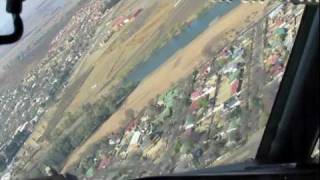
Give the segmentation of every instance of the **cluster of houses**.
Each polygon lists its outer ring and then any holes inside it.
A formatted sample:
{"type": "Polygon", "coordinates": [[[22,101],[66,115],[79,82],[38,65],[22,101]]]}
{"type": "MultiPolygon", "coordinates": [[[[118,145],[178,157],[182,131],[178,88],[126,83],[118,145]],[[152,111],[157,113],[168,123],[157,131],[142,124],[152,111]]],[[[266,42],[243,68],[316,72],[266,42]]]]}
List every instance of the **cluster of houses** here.
{"type": "MultiPolygon", "coordinates": [[[[39,90],[43,88],[36,83],[32,81],[32,78],[28,78],[24,80],[30,82],[29,84],[20,85],[15,89],[8,91],[4,92],[0,97],[0,117],[2,130],[1,133],[1,143],[5,143],[9,139],[13,138],[14,133],[18,127],[26,122],[30,122],[33,125],[38,121],[45,111],[44,107],[49,100],[49,93],[44,91],[49,89],[39,90]]],[[[36,79],[34,75],[34,79],[36,79]]]]}
{"type": "MultiPolygon", "coordinates": [[[[115,176],[122,178],[126,175],[132,178],[150,175],[155,175],[207,167],[212,165],[219,157],[245,143],[248,137],[240,130],[243,125],[241,114],[241,109],[245,101],[239,97],[246,90],[247,78],[245,77],[250,68],[246,64],[251,53],[252,33],[248,32],[241,36],[231,45],[224,48],[211,59],[195,70],[189,81],[185,80],[183,85],[176,85],[159,97],[150,105],[130,119],[120,132],[114,133],[105,138],[94,151],[81,161],[75,169],[83,174],[83,179],[97,178],[101,172],[116,171],[115,176]],[[132,172],[121,172],[121,168],[131,163],[142,163],[132,172]],[[147,163],[149,168],[144,168],[143,163],[147,163]]],[[[94,33],[94,28],[103,14],[99,11],[102,7],[102,1],[91,1],[89,6],[80,9],[65,28],[61,31],[52,43],[49,57],[45,59],[33,70],[29,74],[17,88],[0,94],[0,125],[2,129],[0,143],[4,144],[7,140],[15,136],[14,132],[19,132],[26,127],[31,131],[33,126],[45,112],[48,103],[55,98],[59,89],[67,84],[66,80],[70,72],[79,59],[88,51],[87,45],[94,33]]],[[[264,57],[262,64],[271,77],[270,81],[282,75],[285,69],[288,54],[291,50],[303,10],[303,6],[280,5],[266,17],[267,27],[265,37],[265,45],[263,49],[264,57]]],[[[116,18],[112,24],[112,30],[117,31],[126,24],[130,22],[141,13],[142,9],[138,9],[129,16],[116,18]]]]}
{"type": "MultiPolygon", "coordinates": [[[[10,140],[14,139],[16,133],[24,124],[28,123],[28,132],[32,133],[34,127],[46,111],[49,104],[53,101],[59,100],[59,91],[66,87],[68,78],[77,62],[87,53],[94,38],[95,32],[95,28],[102,22],[102,18],[107,14],[103,14],[106,5],[104,1],[101,0],[97,1],[89,1],[73,15],[68,23],[57,35],[53,40],[47,56],[34,68],[30,71],[22,81],[15,89],[11,89],[0,93],[0,126],[3,131],[1,131],[0,145],[4,147],[11,142],[10,140]]],[[[141,13],[142,9],[138,9],[126,18],[125,24],[131,22],[141,13]]],[[[33,152],[38,150],[39,145],[35,146],[26,146],[27,152],[33,152]]],[[[108,14],[108,10],[104,12],[108,14]]]]}
{"type": "Polygon", "coordinates": [[[119,31],[122,27],[131,22],[135,20],[136,18],[143,10],[141,7],[140,9],[138,9],[126,17],[127,16],[121,16],[117,17],[114,21],[113,19],[112,26],[112,30],[115,32],[119,31]]]}
{"type": "MultiPolygon", "coordinates": [[[[99,46],[102,47],[104,46],[115,33],[120,31],[122,29],[127,25],[133,22],[143,10],[143,7],[131,12],[128,16],[122,15],[121,15],[117,17],[112,20],[107,21],[107,22],[105,25],[107,30],[100,32],[100,34],[99,36],[103,38],[98,39],[99,46]]],[[[102,17],[104,18],[107,14],[106,14],[102,17]]]]}
{"type": "Polygon", "coordinates": [[[303,6],[299,6],[287,5],[283,4],[278,7],[271,13],[268,15],[267,20],[266,46],[264,50],[264,57],[265,55],[264,64],[267,71],[268,71],[271,78],[281,77],[285,69],[286,64],[288,59],[288,55],[289,55],[294,43],[295,38],[300,22],[302,15],[304,9],[303,6]]]}
{"type": "Polygon", "coordinates": [[[76,51],[81,51],[81,43],[87,42],[80,38],[89,39],[93,37],[95,30],[96,25],[101,22],[102,17],[105,4],[102,0],[96,1],[90,1],[81,8],[73,15],[68,23],[57,35],[53,40],[50,47],[49,52],[49,57],[54,56],[58,53],[65,50],[67,48],[71,48],[76,51]],[[80,50],[77,49],[80,48],[80,50]]]}
{"type": "Polygon", "coordinates": [[[57,96],[60,90],[66,86],[68,78],[72,70],[81,57],[86,54],[96,26],[99,22],[104,4],[101,0],[99,1],[91,1],[77,12],[71,19],[64,29],[60,31],[54,40],[53,40],[47,57],[41,60],[39,64],[30,71],[17,87],[0,93],[0,126],[2,130],[0,133],[0,145],[4,144],[14,137],[14,133],[19,127],[25,123],[30,123],[33,129],[34,125],[40,120],[41,116],[45,113],[48,106],[52,100],[57,100],[57,96]]]}
{"type": "MultiPolygon", "coordinates": [[[[230,45],[224,48],[213,58],[196,69],[190,78],[192,82],[185,80],[183,85],[176,85],[162,95],[128,122],[121,131],[110,135],[84,159],[80,163],[75,169],[78,175],[82,173],[84,179],[98,178],[112,175],[117,178],[132,178],[151,175],[156,175],[212,166],[221,156],[241,146],[247,141],[247,136],[257,130],[251,129],[243,130],[244,123],[241,110],[247,100],[240,95],[247,90],[248,79],[247,75],[250,67],[247,63],[251,57],[254,29],[251,28],[230,45]],[[132,162],[140,166],[125,168],[132,162]]],[[[283,52],[276,53],[279,46],[271,46],[280,34],[281,46],[289,51],[295,36],[295,28],[292,23],[297,16],[301,16],[303,9],[290,6],[284,12],[282,4],[261,21],[267,20],[267,32],[265,36],[267,45],[262,50],[264,54],[269,53],[267,57],[273,58],[277,57],[285,59],[283,52]],[[284,35],[281,28],[285,28],[285,37],[284,35]],[[278,23],[279,19],[282,19],[282,23],[278,23]]],[[[271,62],[261,60],[259,66],[271,62]]],[[[250,66],[258,66],[257,63],[250,66]]],[[[296,22],[301,21],[297,18],[296,22]]]]}
{"type": "MultiPolygon", "coordinates": [[[[229,77],[228,82],[234,89],[235,93],[241,91],[241,87],[244,61],[243,57],[247,42],[242,39],[229,48],[224,48],[218,56],[204,64],[196,70],[192,77],[192,86],[189,92],[183,89],[184,87],[175,86],[165,93],[156,99],[154,103],[139,113],[132,119],[128,123],[120,132],[108,136],[101,144],[100,148],[95,149],[94,155],[90,155],[83,159],[78,166],[78,171],[85,169],[83,173],[86,178],[90,178],[100,171],[105,171],[121,164],[127,164],[132,160],[132,156],[136,156],[141,157],[136,161],[151,161],[154,168],[166,164],[162,170],[163,173],[181,171],[190,168],[205,167],[210,165],[216,158],[210,158],[212,149],[207,148],[209,143],[225,143],[225,148],[221,147],[218,154],[223,154],[230,148],[234,147],[245,140],[239,137],[238,127],[240,124],[240,120],[231,120],[225,119],[218,121],[215,118],[211,125],[214,114],[218,111],[222,111],[228,114],[240,104],[233,102],[234,97],[231,94],[229,99],[219,105],[217,102],[217,97],[219,93],[222,77],[229,77]],[[224,65],[218,73],[214,70],[215,62],[219,61],[224,58],[229,59],[224,65]],[[170,156],[175,157],[175,161],[170,163],[166,162],[170,156]],[[209,128],[218,129],[217,132],[209,133],[209,128]],[[237,80],[237,88],[233,87],[237,80]],[[233,121],[237,121],[235,126],[233,121]],[[245,42],[244,46],[241,42],[245,42]]],[[[136,171],[129,177],[137,177],[147,174],[141,169],[136,171]]],[[[190,83],[186,82],[186,86],[190,86],[190,83]]],[[[152,173],[152,167],[148,173],[152,173]]]]}
{"type": "Polygon", "coordinates": [[[4,163],[5,164],[1,164],[1,167],[9,165],[15,157],[20,148],[24,143],[27,138],[28,138],[32,131],[32,124],[28,122],[26,122],[18,127],[14,134],[12,138],[0,147],[0,154],[5,157],[5,161],[1,161],[0,163],[4,163]]]}

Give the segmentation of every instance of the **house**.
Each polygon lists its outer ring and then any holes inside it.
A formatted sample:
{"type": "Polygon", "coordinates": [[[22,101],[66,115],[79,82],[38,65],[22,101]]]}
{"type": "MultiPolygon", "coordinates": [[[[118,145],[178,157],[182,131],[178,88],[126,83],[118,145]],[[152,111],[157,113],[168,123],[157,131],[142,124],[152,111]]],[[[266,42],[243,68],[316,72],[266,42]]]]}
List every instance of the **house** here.
{"type": "Polygon", "coordinates": [[[90,167],[87,171],[85,175],[86,175],[87,178],[92,178],[94,176],[95,172],[93,167],[90,167]]]}
{"type": "Polygon", "coordinates": [[[276,27],[280,27],[284,24],[284,20],[281,18],[277,18],[274,23],[275,28],[276,27]]]}
{"type": "Polygon", "coordinates": [[[143,11],[143,8],[141,8],[137,10],[133,13],[133,15],[131,16],[136,17],[143,11]]]}
{"type": "Polygon", "coordinates": [[[148,138],[154,143],[155,143],[160,140],[163,133],[163,131],[159,130],[155,130],[157,131],[152,132],[149,136],[148,138]]]}
{"type": "Polygon", "coordinates": [[[137,119],[135,119],[133,120],[127,124],[126,129],[125,127],[125,132],[127,132],[131,131],[135,129],[137,125],[137,119]]]}
{"type": "Polygon", "coordinates": [[[105,169],[111,162],[111,157],[103,156],[103,157],[100,162],[97,169],[100,170],[105,169]]]}
{"type": "Polygon", "coordinates": [[[275,77],[279,74],[284,71],[284,69],[283,65],[280,64],[282,63],[279,63],[275,64],[273,67],[272,65],[271,72],[272,76],[275,77]]]}
{"type": "Polygon", "coordinates": [[[222,50],[220,55],[226,57],[227,57],[232,55],[232,51],[227,47],[226,47],[222,50]]]}
{"type": "Polygon", "coordinates": [[[143,122],[144,122],[150,119],[149,115],[146,115],[142,117],[141,120],[143,122]]]}
{"type": "Polygon", "coordinates": [[[239,69],[235,69],[237,70],[235,71],[231,73],[230,72],[229,78],[228,76],[229,81],[233,82],[235,80],[239,78],[241,71],[239,69]]]}
{"type": "Polygon", "coordinates": [[[146,149],[143,154],[143,156],[147,157],[153,160],[154,160],[158,157],[159,157],[161,153],[162,153],[164,149],[166,144],[164,140],[162,139],[160,139],[156,144],[149,149],[146,149]]]}
{"type": "Polygon", "coordinates": [[[132,21],[128,18],[126,18],[123,22],[125,24],[127,24],[132,21]]]}
{"type": "Polygon", "coordinates": [[[194,91],[191,95],[191,100],[194,101],[195,101],[200,98],[202,94],[201,91],[202,90],[198,90],[194,91]]]}
{"type": "Polygon", "coordinates": [[[113,145],[118,144],[121,142],[121,137],[115,134],[112,134],[108,139],[108,141],[109,145],[113,145]]]}
{"type": "Polygon", "coordinates": [[[217,77],[218,76],[214,75],[209,78],[208,79],[205,84],[205,85],[210,86],[214,86],[216,83],[217,77]]]}
{"type": "Polygon", "coordinates": [[[239,88],[239,84],[240,84],[238,79],[237,79],[233,81],[232,80],[231,87],[231,91],[232,95],[234,95],[238,92],[239,88]]]}
{"type": "Polygon", "coordinates": [[[194,126],[195,125],[193,116],[190,114],[188,114],[186,118],[186,121],[184,127],[185,125],[185,130],[192,129],[194,126]]]}
{"type": "Polygon", "coordinates": [[[232,59],[233,58],[241,57],[244,53],[245,50],[243,49],[245,48],[239,47],[235,49],[234,50],[232,55],[232,59]]]}
{"type": "Polygon", "coordinates": [[[232,73],[236,71],[237,71],[237,67],[236,64],[230,64],[226,66],[221,70],[222,75],[223,74],[232,73]]]}
{"type": "Polygon", "coordinates": [[[287,36],[287,29],[285,28],[277,28],[274,32],[276,35],[282,39],[287,36]]]}
{"type": "Polygon", "coordinates": [[[141,137],[141,133],[138,131],[137,131],[133,133],[131,140],[129,144],[129,147],[135,147],[139,146],[139,143],[141,138],[139,137],[141,137]]]}
{"type": "Polygon", "coordinates": [[[190,106],[189,109],[191,112],[198,110],[200,108],[200,104],[196,101],[193,101],[190,106]]]}
{"type": "Polygon", "coordinates": [[[279,54],[273,54],[269,56],[269,58],[264,62],[268,65],[271,66],[277,63],[278,62],[280,57],[279,58],[279,54]]]}
{"type": "Polygon", "coordinates": [[[135,20],[135,18],[144,10],[141,8],[137,10],[127,18],[131,21],[135,20]]]}
{"type": "Polygon", "coordinates": [[[124,22],[126,18],[124,16],[120,16],[114,20],[112,24],[112,30],[114,31],[118,31],[123,25],[124,27],[124,22]]]}
{"type": "Polygon", "coordinates": [[[233,96],[227,100],[223,105],[223,111],[227,111],[233,109],[235,107],[239,106],[241,103],[236,96],[233,96]]]}
{"type": "Polygon", "coordinates": [[[270,16],[268,17],[272,19],[276,17],[283,9],[284,5],[282,4],[279,6],[267,16],[270,16]]]}

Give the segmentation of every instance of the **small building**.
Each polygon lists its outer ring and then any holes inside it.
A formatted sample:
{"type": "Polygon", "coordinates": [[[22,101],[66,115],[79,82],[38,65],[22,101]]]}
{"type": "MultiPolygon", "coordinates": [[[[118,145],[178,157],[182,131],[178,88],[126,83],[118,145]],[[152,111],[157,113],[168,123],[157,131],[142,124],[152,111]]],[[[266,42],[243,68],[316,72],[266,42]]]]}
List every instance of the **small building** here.
{"type": "Polygon", "coordinates": [[[278,54],[274,54],[270,56],[269,57],[266,61],[266,64],[269,65],[273,65],[277,63],[279,59],[279,55],[278,54]]]}
{"type": "Polygon", "coordinates": [[[279,6],[268,15],[270,17],[268,18],[272,18],[271,19],[276,17],[282,10],[283,12],[283,9],[284,5],[282,4],[279,6]]]}
{"type": "Polygon", "coordinates": [[[223,110],[226,111],[227,111],[234,108],[235,107],[239,106],[241,103],[236,96],[233,96],[227,100],[223,105],[223,110]]]}
{"type": "Polygon", "coordinates": [[[188,114],[186,118],[186,121],[184,127],[185,125],[185,130],[191,129],[195,126],[194,119],[192,115],[188,114]]]}
{"type": "Polygon", "coordinates": [[[135,21],[135,18],[144,10],[141,8],[137,10],[129,16],[128,15],[128,19],[131,23],[134,19],[135,21]]]}
{"type": "Polygon", "coordinates": [[[143,8],[141,8],[137,10],[133,13],[133,15],[131,16],[136,17],[143,11],[143,8]]]}
{"type": "Polygon", "coordinates": [[[198,110],[200,107],[199,103],[197,101],[193,101],[190,106],[189,108],[191,112],[198,110]]]}
{"type": "Polygon", "coordinates": [[[231,84],[231,91],[232,95],[234,95],[238,92],[239,88],[239,80],[238,79],[234,80],[231,84]]]}
{"type": "Polygon", "coordinates": [[[287,29],[285,28],[277,28],[274,32],[276,35],[282,39],[284,39],[287,35],[287,29]]]}
{"type": "Polygon", "coordinates": [[[279,74],[284,71],[284,69],[283,65],[282,65],[279,63],[275,64],[273,67],[272,65],[271,72],[272,76],[275,77],[279,74]]]}
{"type": "Polygon", "coordinates": [[[202,94],[200,90],[196,90],[198,91],[194,91],[191,95],[191,100],[194,101],[200,98],[202,94]]]}
{"type": "Polygon", "coordinates": [[[103,157],[100,162],[97,169],[100,170],[105,169],[111,162],[111,158],[106,156],[103,156],[103,157]]]}
{"type": "Polygon", "coordinates": [[[233,60],[234,59],[238,57],[241,57],[244,53],[245,52],[244,48],[240,47],[235,49],[234,50],[232,56],[233,60]]]}
{"type": "Polygon", "coordinates": [[[125,132],[129,132],[135,129],[137,125],[137,119],[135,119],[133,120],[127,124],[126,129],[125,127],[125,132]]]}
{"type": "Polygon", "coordinates": [[[123,26],[124,26],[125,23],[124,22],[126,18],[124,16],[120,16],[114,20],[112,24],[112,29],[113,31],[117,31],[123,26]]]}
{"type": "Polygon", "coordinates": [[[108,140],[109,145],[113,145],[118,144],[121,142],[121,137],[120,137],[117,135],[111,135],[108,140]]]}
{"type": "Polygon", "coordinates": [[[137,131],[133,133],[131,140],[129,144],[130,147],[135,147],[139,146],[139,143],[141,138],[139,137],[141,137],[141,133],[138,131],[137,131]]]}
{"type": "Polygon", "coordinates": [[[235,69],[237,70],[231,73],[230,74],[228,77],[229,81],[232,82],[239,78],[241,71],[239,69],[235,69]]]}
{"type": "Polygon", "coordinates": [[[93,167],[90,167],[87,171],[85,175],[87,178],[92,178],[94,176],[95,172],[93,167]]]}

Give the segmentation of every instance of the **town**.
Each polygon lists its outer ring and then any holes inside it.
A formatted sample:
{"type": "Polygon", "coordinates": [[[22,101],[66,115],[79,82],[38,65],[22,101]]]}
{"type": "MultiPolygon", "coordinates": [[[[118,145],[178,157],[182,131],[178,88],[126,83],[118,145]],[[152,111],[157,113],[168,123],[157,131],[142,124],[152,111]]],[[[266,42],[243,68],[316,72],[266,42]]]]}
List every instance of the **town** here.
{"type": "MultiPolygon", "coordinates": [[[[26,131],[25,137],[32,133],[34,127],[45,112],[48,106],[53,103],[59,101],[58,94],[67,86],[68,78],[77,62],[86,54],[91,47],[89,45],[95,31],[94,27],[100,23],[104,12],[108,13],[106,7],[113,5],[118,1],[109,1],[110,4],[105,4],[101,1],[93,1],[79,10],[71,19],[67,26],[61,30],[52,42],[47,56],[39,65],[26,75],[26,77],[17,88],[8,90],[0,94],[0,107],[1,132],[0,144],[1,144],[0,152],[6,152],[10,151],[10,153],[4,153],[6,156],[6,162],[8,165],[15,155],[9,149],[15,143],[14,140],[18,135],[14,132],[22,132],[26,131]],[[25,130],[23,129],[29,127],[25,130]]],[[[23,143],[22,141],[16,148],[15,152],[17,152],[19,148],[23,143]]]]}
{"type": "Polygon", "coordinates": [[[256,133],[265,126],[280,82],[283,75],[294,40],[304,7],[287,6],[283,5],[278,6],[264,18],[252,26],[230,45],[224,48],[205,63],[195,70],[191,76],[185,79],[157,98],[141,112],[135,112],[128,110],[127,115],[129,122],[119,133],[114,133],[95,145],[79,163],[73,167],[73,174],[82,174],[81,179],[102,179],[106,177],[110,179],[126,179],[179,172],[208,167],[219,164],[222,159],[241,147],[256,133]]]}
{"type": "MultiPolygon", "coordinates": [[[[174,84],[164,93],[155,98],[142,110],[137,112],[130,109],[126,111],[127,124],[117,133],[113,133],[95,145],[84,155],[80,162],[71,167],[70,172],[79,176],[80,179],[124,179],[171,173],[214,166],[220,163],[225,158],[244,145],[264,127],[267,121],[293,45],[304,7],[278,3],[265,17],[254,23],[240,33],[237,39],[227,45],[217,53],[206,52],[210,57],[187,77],[174,84]]],[[[60,95],[67,91],[71,75],[82,60],[98,48],[102,48],[127,25],[133,22],[145,10],[141,7],[137,8],[127,14],[114,17],[111,8],[117,4],[119,0],[99,1],[89,1],[72,16],[70,21],[57,35],[52,41],[47,55],[36,68],[32,69],[17,88],[8,90],[0,93],[0,124],[1,128],[0,149],[0,172],[13,163],[13,174],[17,174],[31,163],[30,158],[40,150],[38,139],[29,138],[29,142],[26,146],[25,142],[31,134],[35,135],[35,128],[50,106],[59,102],[65,97],[60,95]],[[106,27],[101,34],[97,37],[97,26],[106,27]],[[19,151],[23,145],[23,150],[19,151]]],[[[65,126],[71,126],[70,130],[57,134],[47,133],[53,140],[55,134],[60,140],[53,143],[45,142],[49,146],[59,146],[44,152],[48,156],[30,169],[35,174],[43,174],[46,165],[59,169],[61,164],[69,154],[100,126],[100,124],[119,108],[121,104],[138,84],[122,82],[96,103],[82,105],[81,112],[68,113],[65,126]],[[82,124],[77,123],[73,124],[77,118],[82,120],[82,124]]],[[[57,132],[58,127],[51,127],[53,133],[57,132]]],[[[181,2],[177,1],[176,6],[181,2]]]]}

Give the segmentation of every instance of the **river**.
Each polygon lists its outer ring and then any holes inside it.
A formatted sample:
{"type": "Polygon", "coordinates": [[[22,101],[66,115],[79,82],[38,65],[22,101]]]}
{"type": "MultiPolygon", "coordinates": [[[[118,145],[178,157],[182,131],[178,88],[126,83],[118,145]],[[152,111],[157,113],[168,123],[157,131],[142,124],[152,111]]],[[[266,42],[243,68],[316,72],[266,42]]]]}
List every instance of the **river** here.
{"type": "Polygon", "coordinates": [[[185,47],[199,35],[203,32],[210,26],[219,18],[227,13],[231,10],[238,6],[241,2],[240,0],[236,0],[229,3],[225,2],[217,3],[211,7],[203,13],[188,26],[179,34],[166,43],[163,47],[157,49],[142,63],[136,66],[134,70],[129,73],[126,80],[133,82],[138,82],[142,80],[163,64],[179,50],[185,47]]]}

